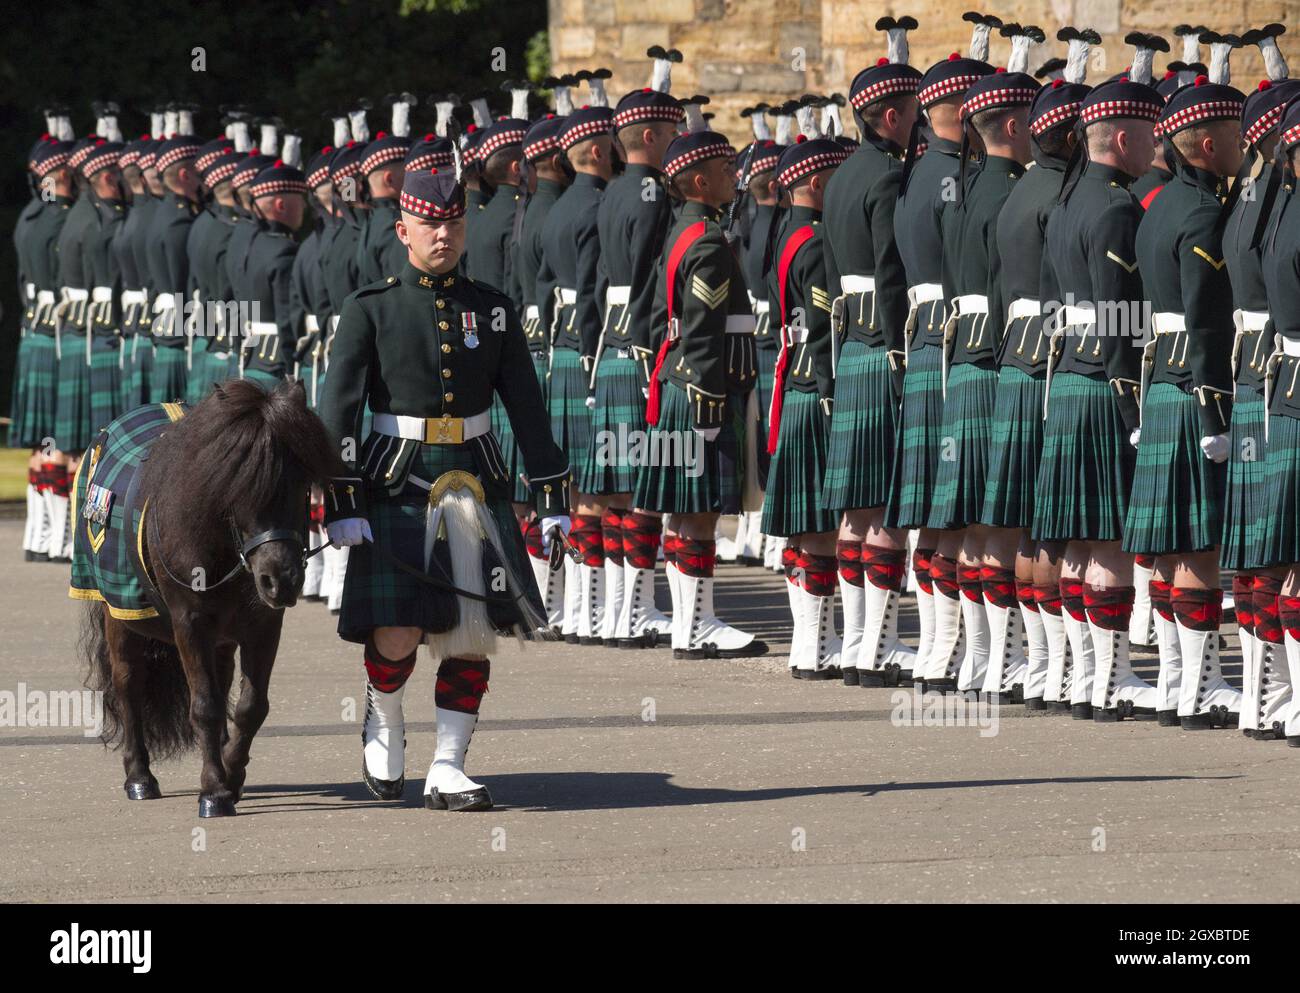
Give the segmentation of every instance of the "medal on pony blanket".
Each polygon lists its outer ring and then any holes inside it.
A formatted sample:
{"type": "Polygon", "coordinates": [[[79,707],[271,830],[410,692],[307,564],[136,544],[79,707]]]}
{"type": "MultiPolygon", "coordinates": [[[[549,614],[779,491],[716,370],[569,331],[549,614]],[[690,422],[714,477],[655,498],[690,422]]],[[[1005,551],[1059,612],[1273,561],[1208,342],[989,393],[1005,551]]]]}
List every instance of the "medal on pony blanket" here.
{"type": "Polygon", "coordinates": [[[465,348],[471,349],[477,348],[479,343],[476,316],[473,312],[466,311],[461,314],[465,348]]]}

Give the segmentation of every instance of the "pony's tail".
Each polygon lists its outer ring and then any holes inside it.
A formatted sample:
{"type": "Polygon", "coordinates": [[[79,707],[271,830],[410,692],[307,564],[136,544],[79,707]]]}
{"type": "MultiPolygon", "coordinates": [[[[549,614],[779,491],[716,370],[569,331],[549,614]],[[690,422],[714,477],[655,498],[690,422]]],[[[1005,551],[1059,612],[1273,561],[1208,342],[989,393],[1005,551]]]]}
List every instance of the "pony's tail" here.
{"type": "MultiPolygon", "coordinates": [[[[172,645],[141,636],[133,636],[129,640],[134,656],[121,662],[130,668],[130,678],[144,683],[139,697],[142,707],[141,719],[147,749],[151,760],[165,759],[182,753],[194,745],[194,735],[189,716],[190,692],[177,649],[172,645]]],[[[122,744],[126,711],[125,702],[119,698],[114,684],[112,661],[106,637],[106,625],[121,623],[108,616],[102,602],[89,604],[83,619],[80,643],[80,651],[86,670],[84,686],[102,695],[103,724],[101,738],[106,747],[116,749],[122,744]]]]}

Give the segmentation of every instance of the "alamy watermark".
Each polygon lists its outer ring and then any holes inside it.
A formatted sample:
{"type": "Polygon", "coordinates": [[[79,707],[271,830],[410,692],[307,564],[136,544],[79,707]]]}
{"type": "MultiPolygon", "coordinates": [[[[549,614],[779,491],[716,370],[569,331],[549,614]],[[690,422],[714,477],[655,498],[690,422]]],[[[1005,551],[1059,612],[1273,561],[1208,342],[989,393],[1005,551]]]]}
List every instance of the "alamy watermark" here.
{"type": "Polygon", "coordinates": [[[0,728],[40,728],[44,727],[81,728],[86,738],[98,737],[103,729],[103,695],[100,691],[82,690],[41,690],[29,689],[26,683],[20,682],[15,690],[0,690],[0,728]]]}
{"type": "Polygon", "coordinates": [[[601,467],[664,467],[683,468],[687,477],[696,478],[704,472],[704,439],[697,431],[655,430],[648,431],[619,424],[617,431],[603,430],[596,433],[595,463],[601,467]]]}

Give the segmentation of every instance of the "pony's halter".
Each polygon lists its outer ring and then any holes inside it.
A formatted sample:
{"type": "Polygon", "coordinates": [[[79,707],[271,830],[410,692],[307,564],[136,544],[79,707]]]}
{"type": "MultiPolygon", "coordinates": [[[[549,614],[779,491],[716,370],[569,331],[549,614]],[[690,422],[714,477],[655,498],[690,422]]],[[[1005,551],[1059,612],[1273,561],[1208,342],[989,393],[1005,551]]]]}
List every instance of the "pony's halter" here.
{"type": "MultiPolygon", "coordinates": [[[[282,541],[294,543],[302,554],[302,561],[304,569],[309,559],[324,550],[329,544],[323,544],[308,552],[302,537],[298,531],[286,528],[270,529],[259,533],[241,542],[239,532],[231,521],[231,530],[234,543],[238,549],[238,562],[219,580],[215,583],[204,585],[198,592],[209,592],[221,586],[243,571],[253,573],[248,557],[253,551],[265,544],[282,541]]],[[[180,585],[194,588],[192,584],[175,576],[160,554],[158,560],[167,576],[174,582],[180,585]]],[[[151,519],[155,541],[157,533],[156,519],[151,519]]]]}

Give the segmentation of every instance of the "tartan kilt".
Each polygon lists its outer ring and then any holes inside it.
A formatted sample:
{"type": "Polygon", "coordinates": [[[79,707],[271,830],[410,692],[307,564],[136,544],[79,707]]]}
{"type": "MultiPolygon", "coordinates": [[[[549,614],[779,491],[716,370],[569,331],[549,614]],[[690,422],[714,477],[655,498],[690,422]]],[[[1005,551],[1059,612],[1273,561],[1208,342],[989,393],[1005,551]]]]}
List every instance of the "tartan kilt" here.
{"type": "Polygon", "coordinates": [[[596,495],[631,494],[637,486],[638,468],[620,440],[633,438],[632,432],[645,432],[646,399],[642,391],[643,377],[637,362],[629,356],[622,356],[612,349],[607,349],[602,353],[597,370],[595,389],[595,406],[591,412],[591,440],[577,485],[579,492],[596,495]]]}
{"type": "MultiPolygon", "coordinates": [[[[1260,512],[1259,542],[1257,548],[1257,560],[1249,564],[1254,568],[1288,565],[1300,562],[1300,420],[1285,413],[1278,413],[1275,408],[1268,418],[1268,439],[1263,482],[1259,490],[1260,496],[1256,505],[1260,512]]],[[[1234,405],[1234,420],[1237,409],[1234,405]]]]}
{"type": "Polygon", "coordinates": [[[84,451],[94,438],[94,427],[91,422],[91,372],[86,353],[86,331],[64,331],[60,337],[60,357],[58,363],[58,376],[54,438],[56,447],[61,451],[74,452],[84,451]]]}
{"type": "Polygon", "coordinates": [[[10,431],[10,442],[13,447],[34,448],[43,446],[45,438],[53,437],[55,428],[57,365],[55,339],[51,336],[30,331],[24,341],[28,345],[20,405],[13,410],[14,424],[10,431]]]}
{"type": "MultiPolygon", "coordinates": [[[[428,631],[432,616],[430,598],[454,596],[448,591],[436,591],[395,567],[375,549],[384,548],[396,558],[417,569],[424,570],[425,527],[429,493],[410,482],[397,497],[377,489],[368,491],[368,519],[375,542],[350,547],[338,626],[342,639],[363,644],[373,628],[388,626],[420,627],[428,631]]],[[[456,468],[477,475],[472,443],[459,445],[422,445],[411,466],[411,474],[429,482],[456,468]]],[[[508,501],[487,496],[487,505],[501,538],[507,565],[517,576],[529,580],[532,575],[519,527],[508,501]]],[[[522,582],[522,591],[537,612],[543,613],[534,582],[522,582]]]]}
{"type": "Polygon", "coordinates": [[[588,390],[588,376],[583,370],[578,352],[571,349],[556,348],[552,351],[546,391],[546,400],[553,437],[568,459],[573,479],[582,478],[591,436],[591,411],[586,405],[588,390]]]}
{"type": "Polygon", "coordinates": [[[677,514],[737,512],[740,506],[742,482],[733,471],[724,471],[719,455],[721,449],[735,450],[738,440],[737,398],[728,396],[729,411],[714,442],[705,442],[695,429],[687,391],[669,379],[661,383],[659,424],[647,427],[647,441],[638,462],[632,502],[634,506],[663,513],[677,514]]]}
{"type": "Polygon", "coordinates": [[[1229,458],[1226,463],[1226,479],[1223,506],[1223,528],[1219,563],[1224,569],[1239,570],[1255,568],[1261,555],[1260,544],[1265,530],[1264,499],[1267,471],[1264,430],[1264,407],[1262,395],[1252,388],[1238,385],[1232,412],[1229,458]]]}
{"type": "Polygon", "coordinates": [[[1140,441],[1125,523],[1123,549],[1128,552],[1152,555],[1189,553],[1217,547],[1222,535],[1222,504],[1226,467],[1206,459],[1198,444],[1201,436],[1197,398],[1170,383],[1157,383],[1149,386],[1143,405],[1140,441]]]}
{"type": "MultiPolygon", "coordinates": [[[[779,357],[779,348],[767,348],[759,344],[756,348],[757,370],[757,381],[755,387],[761,420],[765,438],[769,423],[769,416],[775,381],[775,367],[779,357]]],[[[765,440],[760,445],[760,449],[765,448],[765,440]]]]}
{"type": "Polygon", "coordinates": [[[27,327],[24,319],[23,326],[23,334],[20,338],[15,357],[15,365],[11,387],[11,399],[9,410],[11,421],[7,435],[9,447],[19,447],[19,440],[24,433],[22,418],[27,401],[28,380],[30,365],[31,343],[35,336],[27,327]]]}
{"type": "Polygon", "coordinates": [[[777,449],[772,458],[762,512],[761,530],[764,534],[787,537],[798,534],[837,531],[839,524],[839,516],[821,500],[821,488],[825,473],[828,427],[817,393],[787,389],[783,400],[777,449]]]}
{"type": "Polygon", "coordinates": [[[1065,371],[1051,378],[1031,536],[1037,541],[1117,541],[1123,538],[1135,457],[1113,390],[1107,381],[1065,371]]]}
{"type": "Polygon", "coordinates": [[[284,377],[256,369],[246,369],[243,373],[241,378],[259,385],[268,391],[272,391],[285,381],[284,377]]]}
{"type": "Polygon", "coordinates": [[[191,367],[188,371],[186,385],[187,403],[196,404],[206,398],[211,389],[215,384],[227,381],[230,377],[230,360],[228,356],[218,354],[206,348],[196,349],[193,355],[191,367]]]}
{"type": "Polygon", "coordinates": [[[943,416],[942,353],[939,344],[922,344],[910,350],[907,360],[886,512],[886,526],[900,528],[926,527],[931,507],[943,416]]]}
{"type": "Polygon", "coordinates": [[[1042,452],[1044,379],[1031,376],[1015,366],[1005,366],[1000,370],[993,412],[987,474],[979,523],[993,527],[1028,529],[1032,523],[1036,494],[1037,475],[1042,452]]]}
{"type": "Polygon", "coordinates": [[[121,343],[119,338],[97,335],[92,344],[90,371],[90,433],[92,437],[111,422],[123,412],[122,404],[121,373],[119,362],[121,343]]]}
{"type": "Polygon", "coordinates": [[[132,338],[130,360],[131,366],[131,374],[130,399],[126,408],[130,409],[150,402],[154,394],[153,385],[156,346],[148,333],[138,333],[132,338]]]}
{"type": "Polygon", "coordinates": [[[835,397],[827,444],[827,466],[822,485],[822,501],[833,511],[881,507],[887,501],[898,420],[898,407],[894,392],[887,347],[848,339],[840,352],[835,377],[835,397]]]}
{"type": "Polygon", "coordinates": [[[517,503],[531,503],[531,497],[519,477],[524,468],[522,456],[506,411],[499,397],[494,396],[490,412],[493,433],[498,440],[511,486],[511,500],[517,503]]]}
{"type": "Polygon", "coordinates": [[[151,402],[173,402],[183,400],[186,391],[187,369],[186,351],[184,347],[164,346],[156,346],[154,350],[153,363],[149,382],[150,398],[151,402]]]}
{"type": "Polygon", "coordinates": [[[998,371],[963,362],[950,367],[940,435],[940,457],[937,462],[931,509],[927,527],[935,529],[962,528],[977,522],[982,511],[992,430],[991,422],[998,383],[998,371]]]}

